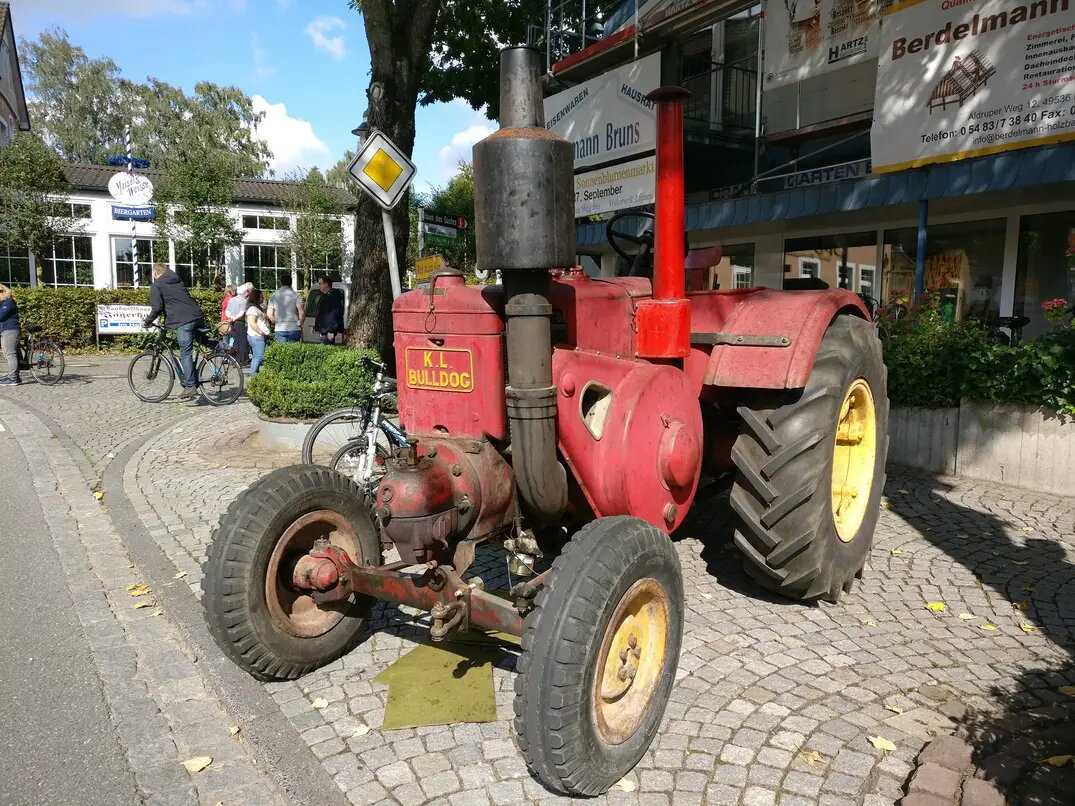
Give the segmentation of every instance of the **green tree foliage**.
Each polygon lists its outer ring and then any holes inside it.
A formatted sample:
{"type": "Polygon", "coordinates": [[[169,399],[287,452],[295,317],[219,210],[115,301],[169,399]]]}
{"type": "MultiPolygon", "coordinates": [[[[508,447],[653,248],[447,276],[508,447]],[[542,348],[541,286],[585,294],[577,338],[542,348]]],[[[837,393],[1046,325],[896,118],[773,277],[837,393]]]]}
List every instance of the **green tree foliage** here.
{"type": "Polygon", "coordinates": [[[242,235],[230,213],[235,178],[235,161],[214,149],[208,149],[188,161],[168,164],[165,180],[154,189],[154,203],[159,207],[155,223],[156,236],[161,239],[174,239],[180,262],[193,262],[195,284],[204,286],[223,273],[226,246],[241,244],[242,235]]]}
{"type": "Polygon", "coordinates": [[[74,223],[63,203],[67,200],[64,191],[66,186],[60,158],[34,132],[18,131],[11,143],[0,149],[0,244],[41,253],[59,232],[71,232],[74,223]]]}
{"type": "Polygon", "coordinates": [[[197,82],[192,95],[152,77],[142,84],[122,78],[118,66],[109,58],[90,59],[82,48],[72,44],[62,29],[43,32],[36,41],[21,40],[20,48],[30,96],[29,108],[34,127],[63,159],[73,162],[103,163],[110,154],[124,154],[124,128],[130,123],[135,154],[164,169],[212,151],[234,162],[233,172],[238,176],[253,177],[266,173],[271,152],[254,132],[263,115],[254,112],[251,99],[235,87],[224,87],[208,82],[197,82]]]}
{"type": "Polygon", "coordinates": [[[284,208],[296,214],[294,226],[281,238],[281,245],[292,249],[299,270],[307,270],[306,286],[312,285],[318,273],[328,270],[339,270],[342,266],[344,246],[341,216],[347,211],[335,187],[328,184],[318,169],[312,168],[304,175],[300,173],[289,177],[294,182],[285,192],[284,208]]]}

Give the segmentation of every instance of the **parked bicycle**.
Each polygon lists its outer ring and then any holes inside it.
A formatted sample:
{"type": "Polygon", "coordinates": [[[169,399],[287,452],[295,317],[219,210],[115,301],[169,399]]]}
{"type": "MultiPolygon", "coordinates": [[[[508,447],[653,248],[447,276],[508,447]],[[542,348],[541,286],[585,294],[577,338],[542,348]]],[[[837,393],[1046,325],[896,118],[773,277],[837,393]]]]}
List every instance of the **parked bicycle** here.
{"type": "Polygon", "coordinates": [[[395,394],[397,381],[385,375],[386,365],[363,356],[361,360],[376,371],[374,384],[370,394],[360,404],[328,413],[315,423],[305,437],[302,449],[302,462],[308,464],[324,464],[356,481],[364,489],[371,489],[385,472],[385,462],[394,447],[407,447],[406,435],[402,428],[383,415],[384,402],[395,394]]]}
{"type": "Polygon", "coordinates": [[[42,332],[42,327],[38,325],[27,325],[22,328],[22,332],[18,344],[18,361],[20,370],[28,370],[39,384],[46,385],[53,385],[59,382],[64,373],[65,365],[64,356],[59,343],[48,337],[35,338],[34,334],[42,332]]]}
{"type": "MultiPolygon", "coordinates": [[[[211,405],[220,406],[231,404],[241,396],[244,386],[244,376],[241,367],[220,340],[209,338],[207,329],[199,329],[196,341],[195,368],[196,386],[202,398],[211,405]]],[[[182,377],[182,369],[178,354],[167,337],[167,330],[159,324],[152,324],[157,333],[155,344],[132,358],[128,371],[129,386],[136,397],[145,402],[161,402],[171,393],[177,375],[182,377]]]]}

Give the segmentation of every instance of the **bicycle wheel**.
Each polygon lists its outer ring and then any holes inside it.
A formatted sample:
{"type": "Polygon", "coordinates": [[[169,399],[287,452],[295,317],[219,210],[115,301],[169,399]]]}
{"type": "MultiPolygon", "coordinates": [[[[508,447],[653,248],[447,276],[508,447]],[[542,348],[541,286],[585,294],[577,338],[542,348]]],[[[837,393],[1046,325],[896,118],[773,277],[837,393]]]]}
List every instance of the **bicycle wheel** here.
{"type": "Polygon", "coordinates": [[[311,427],[304,439],[301,457],[302,463],[329,465],[336,454],[343,448],[359,439],[365,440],[365,430],[369,411],[359,406],[340,409],[325,415],[311,427]]]}
{"type": "Polygon", "coordinates": [[[53,385],[60,380],[64,372],[65,365],[63,353],[58,343],[50,339],[40,339],[33,344],[28,357],[29,368],[34,378],[42,385],[53,385]]]}
{"type": "Polygon", "coordinates": [[[145,402],[159,402],[168,397],[174,385],[175,373],[171,364],[162,353],[156,350],[147,350],[135,356],[128,367],[128,380],[130,388],[137,398],[145,402]]]}
{"type": "Polygon", "coordinates": [[[375,447],[376,452],[372,474],[368,479],[363,477],[363,468],[366,452],[367,438],[362,436],[343,446],[335,452],[328,466],[359,484],[363,488],[374,485],[385,475],[387,468],[386,461],[389,457],[389,451],[383,444],[377,443],[375,447]]]}
{"type": "Polygon", "coordinates": [[[243,372],[237,361],[229,355],[217,353],[201,359],[198,369],[198,389],[203,399],[211,405],[222,406],[234,403],[242,393],[245,381],[243,372]]]}

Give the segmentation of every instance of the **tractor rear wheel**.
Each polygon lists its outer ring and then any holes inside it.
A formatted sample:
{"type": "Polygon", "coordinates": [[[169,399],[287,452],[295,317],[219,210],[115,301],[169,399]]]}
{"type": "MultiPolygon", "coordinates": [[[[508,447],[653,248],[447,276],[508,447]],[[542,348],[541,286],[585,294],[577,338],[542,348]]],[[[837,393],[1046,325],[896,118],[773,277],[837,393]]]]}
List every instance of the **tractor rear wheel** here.
{"type": "Polygon", "coordinates": [[[595,520],[573,536],[557,559],[527,618],[517,676],[514,726],[517,743],[533,773],[549,788],[562,793],[591,796],[605,792],[637,764],[657,732],[674,681],[683,631],[684,593],[680,564],[667,534],[637,518],[618,516],[595,520]]]}
{"type": "Polygon", "coordinates": [[[235,663],[260,680],[293,680],[348,653],[357,644],[373,601],[363,596],[336,603],[316,604],[307,591],[296,588],[292,581],[295,562],[313,548],[316,540],[327,538],[330,544],[344,549],[357,565],[381,565],[380,544],[369,513],[367,497],[355,483],[336,472],[320,466],[302,465],[281,468],[256,481],[228,507],[211,539],[203,572],[203,604],[209,631],[220,648],[235,663]]]}
{"type": "Polygon", "coordinates": [[[747,572],[763,587],[796,599],[824,598],[835,601],[860,577],[872,543],[885,478],[888,408],[886,377],[880,342],[871,324],[855,316],[840,316],[831,324],[822,340],[806,387],[791,397],[776,393],[738,408],[744,427],[731,452],[737,471],[730,503],[738,519],[734,540],[744,555],[747,572]]]}

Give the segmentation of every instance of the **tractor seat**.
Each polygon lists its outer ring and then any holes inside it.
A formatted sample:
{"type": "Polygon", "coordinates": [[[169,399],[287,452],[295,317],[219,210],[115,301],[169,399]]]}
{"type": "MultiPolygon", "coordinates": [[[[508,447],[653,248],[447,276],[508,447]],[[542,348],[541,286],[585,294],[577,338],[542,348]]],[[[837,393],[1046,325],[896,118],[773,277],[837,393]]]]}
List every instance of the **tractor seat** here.
{"type": "Polygon", "coordinates": [[[31,334],[41,332],[43,328],[39,325],[30,324],[23,327],[23,330],[27,333],[31,334]]]}

